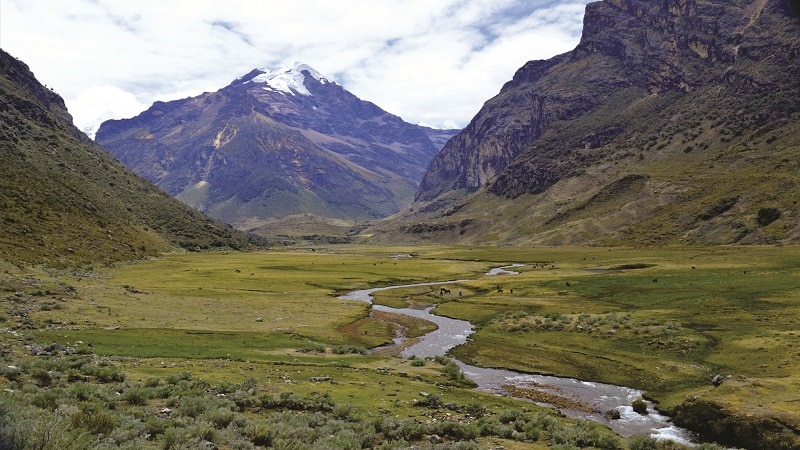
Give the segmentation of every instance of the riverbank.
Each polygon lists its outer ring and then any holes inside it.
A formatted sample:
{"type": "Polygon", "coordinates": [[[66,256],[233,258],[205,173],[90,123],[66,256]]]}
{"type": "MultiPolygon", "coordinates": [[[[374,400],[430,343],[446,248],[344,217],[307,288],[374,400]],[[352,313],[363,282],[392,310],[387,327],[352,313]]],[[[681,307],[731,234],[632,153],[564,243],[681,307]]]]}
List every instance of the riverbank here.
{"type": "MultiPolygon", "coordinates": [[[[648,403],[648,414],[640,414],[633,411],[632,402],[643,396],[642,392],[629,388],[582,381],[574,379],[525,374],[511,371],[472,366],[456,360],[463,373],[477,384],[477,389],[548,405],[559,409],[569,417],[592,420],[608,426],[623,437],[644,434],[663,439],[669,439],[684,445],[692,446],[694,442],[691,432],[673,425],[668,417],[662,415],[648,403]]],[[[401,355],[405,357],[430,358],[446,355],[452,349],[467,342],[469,337],[475,330],[470,322],[433,314],[434,306],[425,309],[393,308],[381,305],[373,305],[372,310],[412,317],[429,321],[437,324],[437,329],[420,337],[411,345],[402,349],[401,355]]],[[[373,304],[373,294],[389,290],[436,286],[456,285],[468,280],[444,281],[381,287],[354,291],[339,297],[344,300],[356,300],[373,304]]],[[[493,269],[486,273],[487,276],[514,275],[518,273],[507,269],[523,267],[522,263],[493,269]]],[[[395,343],[402,346],[402,340],[395,343]]]]}

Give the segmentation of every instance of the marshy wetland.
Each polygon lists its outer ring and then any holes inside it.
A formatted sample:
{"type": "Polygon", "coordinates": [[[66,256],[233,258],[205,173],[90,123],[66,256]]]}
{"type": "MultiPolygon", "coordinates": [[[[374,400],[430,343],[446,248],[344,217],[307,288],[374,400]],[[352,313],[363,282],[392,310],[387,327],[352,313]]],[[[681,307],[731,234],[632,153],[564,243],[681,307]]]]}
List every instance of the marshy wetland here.
{"type": "MultiPolygon", "coordinates": [[[[186,448],[206,441],[222,448],[392,448],[449,446],[455,448],[679,448],[674,444],[644,436],[620,437],[601,424],[562,417],[554,408],[478,390],[455,360],[472,365],[635,388],[678,423],[722,444],[747,448],[797,448],[800,407],[800,249],[786,247],[620,248],[410,247],[332,246],[251,253],[172,254],[136,264],[69,272],[7,271],[3,277],[3,388],[4,432],[23,442],[24,428],[47,418],[63,422],[59,430],[67,442],[137,448],[186,448]],[[369,353],[401,334],[411,342],[437,328],[431,322],[339,296],[355,290],[460,279],[464,281],[373,292],[375,306],[422,310],[436,304],[435,314],[472,323],[474,330],[466,343],[449,350],[451,358],[403,355],[402,346],[369,353]],[[324,430],[325,435],[291,433],[281,428],[288,414],[309,430],[324,430]],[[490,269],[513,264],[515,274],[486,275],[490,269]],[[90,421],[102,416],[108,423],[103,427],[90,421]]],[[[506,393],[541,401],[534,382],[521,391],[507,386],[506,393]]],[[[570,399],[556,394],[546,402],[557,405],[570,399]]]]}

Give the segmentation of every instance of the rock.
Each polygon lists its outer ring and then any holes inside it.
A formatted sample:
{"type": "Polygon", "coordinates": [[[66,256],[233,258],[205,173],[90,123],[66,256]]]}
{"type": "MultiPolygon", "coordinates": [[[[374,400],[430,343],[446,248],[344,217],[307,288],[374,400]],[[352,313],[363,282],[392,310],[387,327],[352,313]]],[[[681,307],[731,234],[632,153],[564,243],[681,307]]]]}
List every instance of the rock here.
{"type": "Polygon", "coordinates": [[[635,412],[641,415],[648,415],[649,413],[647,409],[647,402],[641,397],[639,397],[632,402],[632,407],[635,412]]]}
{"type": "Polygon", "coordinates": [[[622,417],[621,416],[620,412],[616,409],[611,409],[604,414],[604,417],[609,420],[618,420],[622,417]]]}
{"type": "Polygon", "coordinates": [[[443,442],[443,439],[439,436],[435,434],[432,434],[429,439],[430,443],[435,445],[444,443],[443,442]]]}
{"type": "Polygon", "coordinates": [[[318,383],[319,382],[324,382],[329,381],[332,379],[330,377],[326,376],[315,376],[317,377],[312,377],[310,378],[310,382],[314,382],[318,383]]]}
{"type": "Polygon", "coordinates": [[[214,443],[210,441],[206,440],[203,440],[198,443],[196,448],[198,449],[207,450],[217,450],[218,446],[214,443]]]}
{"type": "Polygon", "coordinates": [[[714,386],[720,386],[724,381],[724,376],[720,374],[718,374],[714,376],[711,381],[714,386]]]}

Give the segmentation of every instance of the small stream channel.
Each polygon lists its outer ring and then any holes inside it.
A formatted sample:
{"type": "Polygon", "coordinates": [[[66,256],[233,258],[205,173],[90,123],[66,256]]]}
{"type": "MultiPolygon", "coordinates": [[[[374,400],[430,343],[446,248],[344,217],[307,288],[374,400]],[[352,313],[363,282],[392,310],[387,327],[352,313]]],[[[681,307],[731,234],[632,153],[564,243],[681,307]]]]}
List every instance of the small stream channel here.
{"type": "MultiPolygon", "coordinates": [[[[641,415],[633,411],[632,401],[642,395],[642,391],[631,388],[568,378],[526,374],[508,370],[476,367],[455,360],[463,372],[478,385],[476,389],[501,395],[510,395],[503,387],[509,385],[524,389],[533,389],[568,399],[583,407],[576,409],[561,408],[561,412],[570,417],[594,420],[606,425],[623,437],[641,434],[649,435],[661,439],[669,439],[685,445],[694,446],[694,441],[690,431],[674,426],[668,417],[661,414],[648,403],[648,415],[641,415]],[[620,412],[620,420],[610,420],[603,414],[613,408],[620,412]]],[[[402,351],[401,356],[430,357],[443,356],[453,347],[466,343],[469,335],[475,332],[471,322],[434,315],[435,306],[424,309],[394,308],[381,305],[372,305],[374,310],[406,315],[434,322],[438,325],[438,329],[419,338],[417,342],[402,351]]],[[[353,291],[338,298],[345,300],[363,301],[372,304],[372,293],[391,289],[452,284],[468,280],[445,281],[391,286],[353,291]]],[[[516,264],[490,270],[485,276],[518,274],[511,269],[525,265],[516,264]]],[[[397,338],[394,345],[400,345],[403,338],[397,338]]]]}

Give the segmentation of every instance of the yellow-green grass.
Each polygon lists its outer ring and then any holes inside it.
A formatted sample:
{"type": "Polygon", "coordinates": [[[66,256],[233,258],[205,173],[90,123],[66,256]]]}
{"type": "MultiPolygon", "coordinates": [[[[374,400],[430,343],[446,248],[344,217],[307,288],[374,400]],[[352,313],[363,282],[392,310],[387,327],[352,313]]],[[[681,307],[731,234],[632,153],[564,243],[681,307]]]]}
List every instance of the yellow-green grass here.
{"type": "MultiPolygon", "coordinates": [[[[544,268],[526,268],[515,277],[482,278],[465,285],[484,294],[441,305],[437,313],[473,321],[481,327],[471,342],[453,351],[458,357],[478,364],[603,381],[645,389],[667,409],[696,394],[708,395],[727,404],[749,409],[751,404],[736,399],[748,397],[736,392],[750,383],[784,386],[796,385],[800,380],[800,302],[799,282],[800,250],[796,248],[734,247],[726,248],[640,249],[566,249],[551,254],[554,263],[544,268]],[[712,391],[711,378],[718,373],[747,381],[712,391]]],[[[751,407],[762,410],[795,411],[792,422],[799,423],[800,389],[775,389],[772,394],[766,393],[751,407]]]]}
{"type": "Polygon", "coordinates": [[[111,269],[103,278],[89,277],[69,281],[77,286],[80,297],[62,305],[58,310],[40,312],[41,319],[71,324],[71,335],[85,335],[99,352],[108,346],[107,353],[150,357],[161,351],[163,356],[200,357],[207,351],[212,358],[235,353],[239,358],[252,359],[267,351],[283,348],[299,348],[314,342],[369,346],[389,342],[392,334],[391,327],[369,322],[356,333],[343,331],[344,327],[365,317],[370,309],[366,303],[350,300],[341,300],[336,297],[352,289],[426,281],[437,281],[455,278],[470,278],[486,270],[488,263],[445,261],[418,254],[412,258],[396,256],[405,249],[386,248],[282,251],[248,253],[174,254],[153,261],[111,269]]]}
{"type": "MultiPolygon", "coordinates": [[[[159,364],[194,364],[202,377],[236,379],[257,373],[278,390],[320,389],[320,385],[302,380],[312,376],[340,377],[344,384],[323,387],[338,396],[352,396],[351,403],[373,411],[391,404],[405,415],[415,413],[405,407],[423,385],[431,387],[441,375],[432,366],[414,367],[399,359],[374,356],[334,354],[335,345],[372,346],[389,340],[392,328],[386,320],[367,319],[367,304],[335,298],[349,290],[398,284],[463,279],[471,281],[441,286],[407,288],[378,292],[374,301],[400,307],[421,307],[438,302],[437,314],[469,320],[478,328],[469,343],[452,351],[460,359],[475,364],[607,382],[644,389],[667,410],[698,396],[740,413],[778,417],[785,423],[799,424],[800,394],[800,249],[790,247],[637,248],[377,247],[346,246],[257,253],[181,254],[110,270],[105,277],[66,281],[76,285],[81,296],[63,303],[58,309],[35,312],[37,319],[63,325],[60,330],[37,333],[40,341],[91,342],[93,352],[126,357],[126,370],[144,376],[171,370],[159,364]],[[265,375],[283,369],[301,372],[299,384],[281,384],[265,375]],[[526,264],[517,275],[485,276],[487,269],[516,262],[526,264]],[[710,379],[718,373],[732,377],[714,389],[710,379]],[[302,353],[297,351],[310,345],[329,349],[324,353],[302,353]],[[375,367],[401,365],[386,375],[375,367]],[[159,362],[152,366],[142,365],[137,357],[159,362]],[[440,295],[440,287],[451,290],[449,295],[440,295]],[[387,390],[390,380],[400,391],[387,390]]],[[[454,402],[495,401],[460,388],[449,388],[454,402]]]]}
{"type": "Polygon", "coordinates": [[[221,381],[232,383],[243,383],[248,380],[254,380],[261,391],[277,394],[286,391],[291,391],[303,397],[316,392],[328,393],[336,404],[348,404],[367,414],[378,414],[390,409],[393,415],[404,417],[416,417],[426,413],[426,409],[414,405],[430,393],[441,395],[442,402],[463,405],[480,404],[486,407],[488,411],[499,412],[509,408],[526,408],[538,410],[536,406],[463,387],[453,386],[441,370],[442,366],[434,361],[427,361],[424,366],[413,366],[412,361],[396,358],[360,357],[333,355],[310,357],[297,354],[293,354],[268,362],[190,359],[184,360],[165,360],[157,358],[143,358],[119,362],[125,369],[129,380],[144,381],[150,378],[165,378],[188,372],[193,378],[206,380],[213,385],[221,381]],[[317,377],[331,377],[323,381],[311,381],[317,377]]]}

